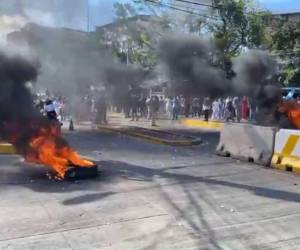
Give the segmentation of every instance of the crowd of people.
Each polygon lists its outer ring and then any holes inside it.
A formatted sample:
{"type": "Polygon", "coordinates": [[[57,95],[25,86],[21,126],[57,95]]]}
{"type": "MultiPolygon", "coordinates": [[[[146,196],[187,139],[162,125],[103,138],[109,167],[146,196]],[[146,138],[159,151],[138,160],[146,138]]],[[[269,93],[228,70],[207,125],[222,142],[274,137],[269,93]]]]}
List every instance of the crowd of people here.
{"type": "MultiPolygon", "coordinates": [[[[219,98],[213,99],[209,97],[201,97],[186,98],[182,96],[168,97],[152,95],[153,96],[147,96],[136,89],[132,88],[128,93],[128,97],[121,107],[114,105],[107,96],[105,92],[100,92],[95,96],[84,95],[79,101],[76,110],[77,113],[76,120],[87,120],[92,121],[98,124],[108,124],[107,111],[110,110],[124,113],[124,117],[133,121],[137,121],[142,118],[148,119],[154,127],[158,118],[177,120],[181,117],[189,117],[202,119],[206,121],[210,120],[239,122],[242,121],[255,120],[256,109],[251,104],[248,97],[235,97],[219,98]]],[[[43,98],[36,96],[35,105],[39,111],[50,119],[62,122],[66,119],[67,115],[66,108],[66,98],[59,96],[57,97],[48,95],[43,98]]]]}
{"type": "Polygon", "coordinates": [[[239,97],[232,97],[212,99],[210,97],[200,98],[197,97],[193,98],[186,98],[178,96],[173,98],[168,97],[163,101],[165,106],[164,110],[168,117],[173,120],[177,120],[180,115],[186,117],[195,117],[202,118],[206,121],[210,120],[232,121],[239,122],[242,120],[254,120],[255,116],[256,108],[250,104],[249,98],[245,96],[241,98],[239,97]]]}
{"type": "Polygon", "coordinates": [[[141,118],[146,118],[149,120],[156,120],[158,117],[173,120],[177,120],[181,117],[193,117],[202,119],[206,121],[210,120],[231,121],[237,122],[251,120],[255,120],[255,107],[251,105],[248,97],[232,97],[212,99],[209,97],[200,98],[196,97],[192,98],[184,98],[183,96],[167,97],[150,96],[145,98],[136,94],[132,94],[130,101],[123,109],[126,118],[130,119],[133,121],[137,121],[141,118]]]}

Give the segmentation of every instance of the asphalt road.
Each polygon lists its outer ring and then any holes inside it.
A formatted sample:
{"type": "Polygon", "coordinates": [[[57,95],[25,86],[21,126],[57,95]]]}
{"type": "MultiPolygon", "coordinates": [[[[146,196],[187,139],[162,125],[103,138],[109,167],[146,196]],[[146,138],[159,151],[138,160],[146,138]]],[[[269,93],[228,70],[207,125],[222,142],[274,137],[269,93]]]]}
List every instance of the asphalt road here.
{"type": "Polygon", "coordinates": [[[218,140],[218,133],[212,132],[181,131],[185,133],[201,136],[204,141],[203,145],[188,147],[175,147],[158,145],[125,136],[92,131],[83,130],[66,134],[67,139],[81,154],[96,161],[102,169],[101,175],[95,179],[73,182],[61,182],[47,179],[46,175],[48,168],[41,166],[31,166],[24,163],[18,156],[0,156],[0,249],[40,250],[65,249],[83,250],[92,249],[131,249],[143,249],[147,250],[158,249],[174,250],[179,249],[260,249],[300,249],[300,190],[300,176],[264,168],[259,166],[243,163],[227,158],[219,158],[212,154],[218,140]]]}

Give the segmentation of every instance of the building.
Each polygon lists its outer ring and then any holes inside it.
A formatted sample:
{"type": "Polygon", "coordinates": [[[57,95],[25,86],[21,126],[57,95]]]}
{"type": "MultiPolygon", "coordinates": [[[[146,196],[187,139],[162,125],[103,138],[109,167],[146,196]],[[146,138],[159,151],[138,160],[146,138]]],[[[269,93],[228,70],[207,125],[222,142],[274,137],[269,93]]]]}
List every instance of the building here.
{"type": "Polygon", "coordinates": [[[58,44],[62,43],[65,44],[70,43],[75,44],[84,44],[88,42],[89,38],[89,33],[77,30],[66,28],[55,28],[43,26],[33,23],[29,23],[19,30],[8,34],[7,37],[7,44],[21,45],[30,47],[43,46],[43,45],[47,46],[48,43],[54,44],[58,44]]]}
{"type": "Polygon", "coordinates": [[[292,22],[300,22],[300,12],[292,12],[290,13],[276,13],[272,14],[272,17],[277,20],[280,20],[292,22]]]}

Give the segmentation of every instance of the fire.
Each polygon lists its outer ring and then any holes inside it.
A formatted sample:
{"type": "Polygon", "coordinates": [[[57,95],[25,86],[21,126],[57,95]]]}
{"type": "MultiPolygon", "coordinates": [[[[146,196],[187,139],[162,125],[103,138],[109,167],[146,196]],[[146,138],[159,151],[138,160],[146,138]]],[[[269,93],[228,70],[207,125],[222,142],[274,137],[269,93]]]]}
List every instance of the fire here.
{"type": "Polygon", "coordinates": [[[36,134],[36,135],[31,138],[29,142],[29,149],[25,155],[25,159],[30,162],[32,162],[46,165],[52,168],[56,173],[58,179],[64,179],[66,171],[71,164],[82,167],[90,167],[94,165],[93,163],[85,159],[81,159],[77,153],[73,150],[67,144],[61,136],[60,131],[57,126],[58,125],[53,124],[50,128],[40,128],[36,134]]]}
{"type": "Polygon", "coordinates": [[[285,114],[288,118],[290,122],[295,128],[300,129],[300,107],[297,101],[295,100],[284,100],[279,104],[278,111],[285,114]]]}

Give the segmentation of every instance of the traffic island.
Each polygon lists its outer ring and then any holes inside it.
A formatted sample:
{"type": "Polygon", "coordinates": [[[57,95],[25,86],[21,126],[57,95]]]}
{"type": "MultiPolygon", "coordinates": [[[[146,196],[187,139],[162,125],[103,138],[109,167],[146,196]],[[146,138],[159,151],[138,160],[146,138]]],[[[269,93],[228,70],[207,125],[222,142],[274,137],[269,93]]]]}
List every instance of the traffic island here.
{"type": "Polygon", "coordinates": [[[14,146],[12,144],[5,142],[0,142],[0,154],[16,154],[16,150],[14,146]]]}
{"type": "Polygon", "coordinates": [[[183,135],[164,131],[160,130],[144,128],[140,127],[128,126],[117,127],[105,125],[98,125],[98,129],[105,131],[123,134],[143,139],[151,142],[154,143],[165,145],[178,146],[189,146],[198,145],[202,143],[202,140],[198,138],[183,135]]]}
{"type": "Polygon", "coordinates": [[[180,120],[180,123],[185,126],[193,128],[213,129],[215,129],[220,130],[224,125],[224,123],[223,122],[213,121],[205,121],[198,119],[192,119],[186,118],[188,119],[184,119],[180,120]]]}

